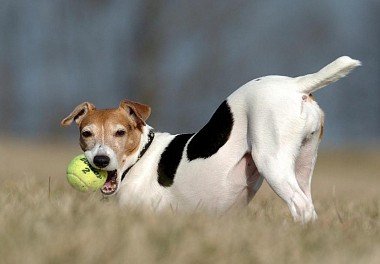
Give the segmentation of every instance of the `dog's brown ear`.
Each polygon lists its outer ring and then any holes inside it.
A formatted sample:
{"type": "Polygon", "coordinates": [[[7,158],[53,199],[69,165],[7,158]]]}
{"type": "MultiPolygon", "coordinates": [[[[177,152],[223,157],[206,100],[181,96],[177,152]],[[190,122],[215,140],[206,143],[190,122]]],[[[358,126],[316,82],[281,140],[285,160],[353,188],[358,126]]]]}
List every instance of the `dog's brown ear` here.
{"type": "Polygon", "coordinates": [[[145,125],[145,121],[147,120],[151,113],[151,108],[147,105],[140,103],[135,102],[128,100],[124,100],[120,102],[120,106],[119,107],[123,109],[133,117],[138,125],[140,124],[145,125]]]}
{"type": "Polygon", "coordinates": [[[91,103],[87,102],[84,102],[76,107],[69,116],[68,116],[61,121],[61,125],[64,126],[68,126],[74,121],[76,122],[78,126],[79,126],[84,117],[91,111],[95,110],[95,106],[91,103]]]}

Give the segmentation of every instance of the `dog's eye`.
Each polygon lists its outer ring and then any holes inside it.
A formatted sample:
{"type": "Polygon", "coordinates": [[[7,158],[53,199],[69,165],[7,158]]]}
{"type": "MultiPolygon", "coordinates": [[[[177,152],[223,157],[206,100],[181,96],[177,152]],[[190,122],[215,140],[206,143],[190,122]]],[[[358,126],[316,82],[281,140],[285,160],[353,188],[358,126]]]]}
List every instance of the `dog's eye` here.
{"type": "Polygon", "coordinates": [[[84,138],[87,138],[92,136],[92,133],[89,131],[84,131],[81,133],[84,138]]]}
{"type": "Polygon", "coordinates": [[[122,137],[127,133],[123,130],[118,130],[117,132],[116,130],[115,136],[118,137],[122,137]]]}

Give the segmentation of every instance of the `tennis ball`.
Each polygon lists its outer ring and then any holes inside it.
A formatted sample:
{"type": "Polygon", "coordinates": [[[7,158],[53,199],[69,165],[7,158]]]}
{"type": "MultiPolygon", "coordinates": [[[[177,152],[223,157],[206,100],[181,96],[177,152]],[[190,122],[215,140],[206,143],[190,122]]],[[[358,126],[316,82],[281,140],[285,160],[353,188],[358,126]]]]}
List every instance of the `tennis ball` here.
{"type": "Polygon", "coordinates": [[[93,168],[90,165],[84,154],[82,154],[75,157],[69,164],[67,170],[67,179],[70,185],[79,191],[85,192],[86,191],[95,191],[101,188],[104,184],[107,178],[107,172],[93,168]]]}

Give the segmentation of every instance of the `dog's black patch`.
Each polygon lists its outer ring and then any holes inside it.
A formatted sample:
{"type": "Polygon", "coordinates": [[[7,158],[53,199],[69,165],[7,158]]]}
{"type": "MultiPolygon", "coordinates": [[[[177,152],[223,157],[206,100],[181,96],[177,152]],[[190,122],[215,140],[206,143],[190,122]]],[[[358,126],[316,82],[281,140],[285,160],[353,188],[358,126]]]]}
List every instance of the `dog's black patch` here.
{"type": "Polygon", "coordinates": [[[188,145],[187,150],[187,154],[189,162],[190,161],[200,158],[204,159],[209,157],[216,153],[227,141],[229,139],[232,129],[234,120],[230,108],[226,100],[219,107],[213,115],[210,120],[192,139],[188,145]]]}
{"type": "Polygon", "coordinates": [[[187,142],[193,134],[180,134],[175,137],[169,144],[165,149],[161,156],[158,166],[158,182],[161,186],[168,187],[173,184],[174,178],[182,156],[184,148],[187,142]]]}

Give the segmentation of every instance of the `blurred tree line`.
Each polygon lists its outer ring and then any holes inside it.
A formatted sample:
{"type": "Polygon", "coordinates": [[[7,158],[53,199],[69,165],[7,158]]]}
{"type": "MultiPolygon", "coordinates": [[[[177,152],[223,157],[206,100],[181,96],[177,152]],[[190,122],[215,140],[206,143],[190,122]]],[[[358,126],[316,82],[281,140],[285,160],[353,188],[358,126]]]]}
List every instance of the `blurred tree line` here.
{"type": "Polygon", "coordinates": [[[152,106],[153,111],[150,124],[159,130],[176,133],[197,130],[207,121],[220,102],[241,85],[252,79],[263,75],[276,74],[293,76],[306,74],[317,70],[340,55],[347,55],[362,60],[364,66],[347,79],[321,91],[316,95],[320,104],[326,113],[326,142],[340,144],[348,142],[368,143],[380,138],[380,59],[380,1],[330,0],[312,1],[250,1],[246,0],[228,1],[178,1],[144,0],[125,1],[119,0],[89,0],[85,1],[63,0],[14,1],[1,0],[0,12],[0,134],[24,137],[53,137],[75,133],[74,129],[69,133],[59,127],[59,121],[79,103],[89,101],[101,108],[117,106],[121,99],[126,98],[143,102],[152,106]]]}

